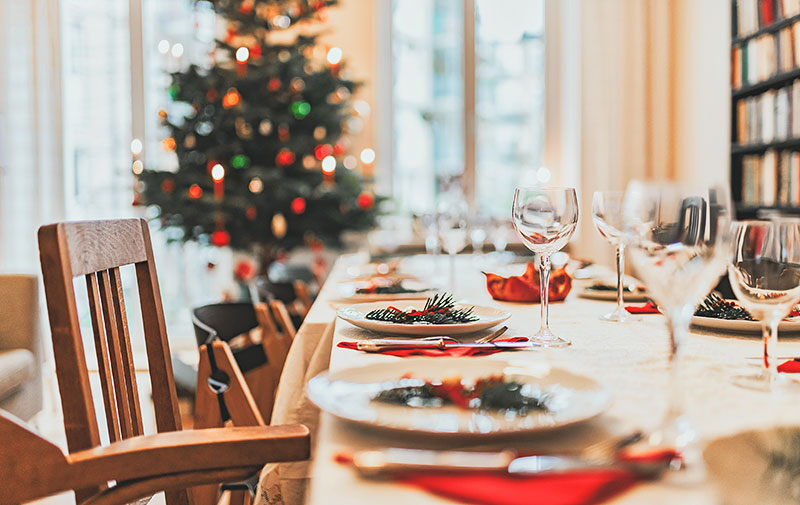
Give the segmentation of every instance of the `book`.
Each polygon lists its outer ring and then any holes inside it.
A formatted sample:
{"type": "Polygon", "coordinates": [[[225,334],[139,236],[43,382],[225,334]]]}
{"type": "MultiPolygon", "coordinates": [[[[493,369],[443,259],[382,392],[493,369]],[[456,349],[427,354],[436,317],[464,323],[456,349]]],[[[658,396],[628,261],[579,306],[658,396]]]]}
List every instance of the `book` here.
{"type": "Polygon", "coordinates": [[[774,128],[774,138],[779,141],[786,140],[789,136],[790,119],[789,116],[789,88],[785,87],[777,90],[775,97],[775,106],[774,113],[775,117],[774,128]]]}
{"type": "Polygon", "coordinates": [[[777,158],[775,150],[767,150],[761,162],[761,176],[760,180],[761,186],[760,202],[764,205],[773,206],[776,200],[777,180],[777,158]]]}
{"type": "Polygon", "coordinates": [[[771,143],[775,138],[775,90],[769,90],[760,95],[760,130],[761,134],[760,139],[762,143],[771,143]]]}

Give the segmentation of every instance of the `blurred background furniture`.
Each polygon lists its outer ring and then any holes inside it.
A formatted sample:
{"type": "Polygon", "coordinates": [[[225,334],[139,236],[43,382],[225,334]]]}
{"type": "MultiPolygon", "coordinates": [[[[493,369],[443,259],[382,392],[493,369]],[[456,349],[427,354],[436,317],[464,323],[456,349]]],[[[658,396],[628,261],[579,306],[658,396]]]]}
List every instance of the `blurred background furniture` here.
{"type": "Polygon", "coordinates": [[[42,407],[42,384],[40,354],[40,346],[38,294],[38,279],[34,275],[0,275],[0,292],[3,298],[0,308],[0,408],[24,420],[30,420],[42,407]]]}

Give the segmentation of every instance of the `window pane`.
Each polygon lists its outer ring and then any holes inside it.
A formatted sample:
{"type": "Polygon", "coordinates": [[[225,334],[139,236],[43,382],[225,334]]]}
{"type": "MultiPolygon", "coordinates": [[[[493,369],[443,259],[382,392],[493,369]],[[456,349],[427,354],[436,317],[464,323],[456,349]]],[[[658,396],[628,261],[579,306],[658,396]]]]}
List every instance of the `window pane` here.
{"type": "Polygon", "coordinates": [[[476,197],[481,210],[495,216],[506,217],[510,209],[514,187],[523,180],[530,181],[542,163],[544,138],[544,83],[545,61],[543,31],[544,9],[543,0],[477,0],[476,26],[477,78],[476,88],[477,136],[476,197]]]}

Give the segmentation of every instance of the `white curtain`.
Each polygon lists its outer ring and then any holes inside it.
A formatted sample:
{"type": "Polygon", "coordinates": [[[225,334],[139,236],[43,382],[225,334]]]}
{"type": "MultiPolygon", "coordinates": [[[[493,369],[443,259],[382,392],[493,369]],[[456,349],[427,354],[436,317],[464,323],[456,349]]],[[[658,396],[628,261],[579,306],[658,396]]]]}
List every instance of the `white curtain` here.
{"type": "Polygon", "coordinates": [[[0,0],[0,271],[22,271],[35,273],[39,271],[36,238],[36,229],[40,224],[63,218],[64,212],[61,130],[61,100],[59,38],[59,13],[57,0],[0,0]]]}

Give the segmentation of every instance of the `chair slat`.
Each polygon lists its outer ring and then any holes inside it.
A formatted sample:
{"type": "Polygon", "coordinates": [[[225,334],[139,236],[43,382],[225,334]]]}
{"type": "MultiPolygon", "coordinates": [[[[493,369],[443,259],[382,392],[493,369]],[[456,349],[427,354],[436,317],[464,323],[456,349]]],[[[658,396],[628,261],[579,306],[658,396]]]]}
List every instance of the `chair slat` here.
{"type": "Polygon", "coordinates": [[[284,334],[291,340],[293,340],[296,334],[296,330],[290,316],[285,304],[279,300],[273,300],[269,303],[274,316],[281,328],[284,334]]]}
{"type": "Polygon", "coordinates": [[[123,368],[122,353],[114,309],[113,294],[111,289],[109,272],[105,270],[98,273],[103,313],[103,317],[110,356],[111,372],[114,381],[117,406],[119,417],[120,431],[123,438],[130,438],[134,434],[130,408],[128,402],[128,392],[129,388],[123,368]]]}
{"type": "Polygon", "coordinates": [[[116,322],[121,341],[121,352],[124,376],[128,385],[128,401],[132,418],[134,435],[143,435],[143,429],[141,409],[138,393],[138,389],[132,351],[123,290],[119,268],[109,269],[112,293],[117,295],[113,297],[114,303],[114,311],[117,318],[116,322]]]}
{"type": "Polygon", "coordinates": [[[113,442],[121,439],[120,427],[114,389],[118,389],[112,381],[112,374],[109,362],[109,356],[102,317],[101,298],[98,280],[96,274],[87,274],[86,278],[90,312],[98,367],[107,423],[109,439],[113,442]]]}

